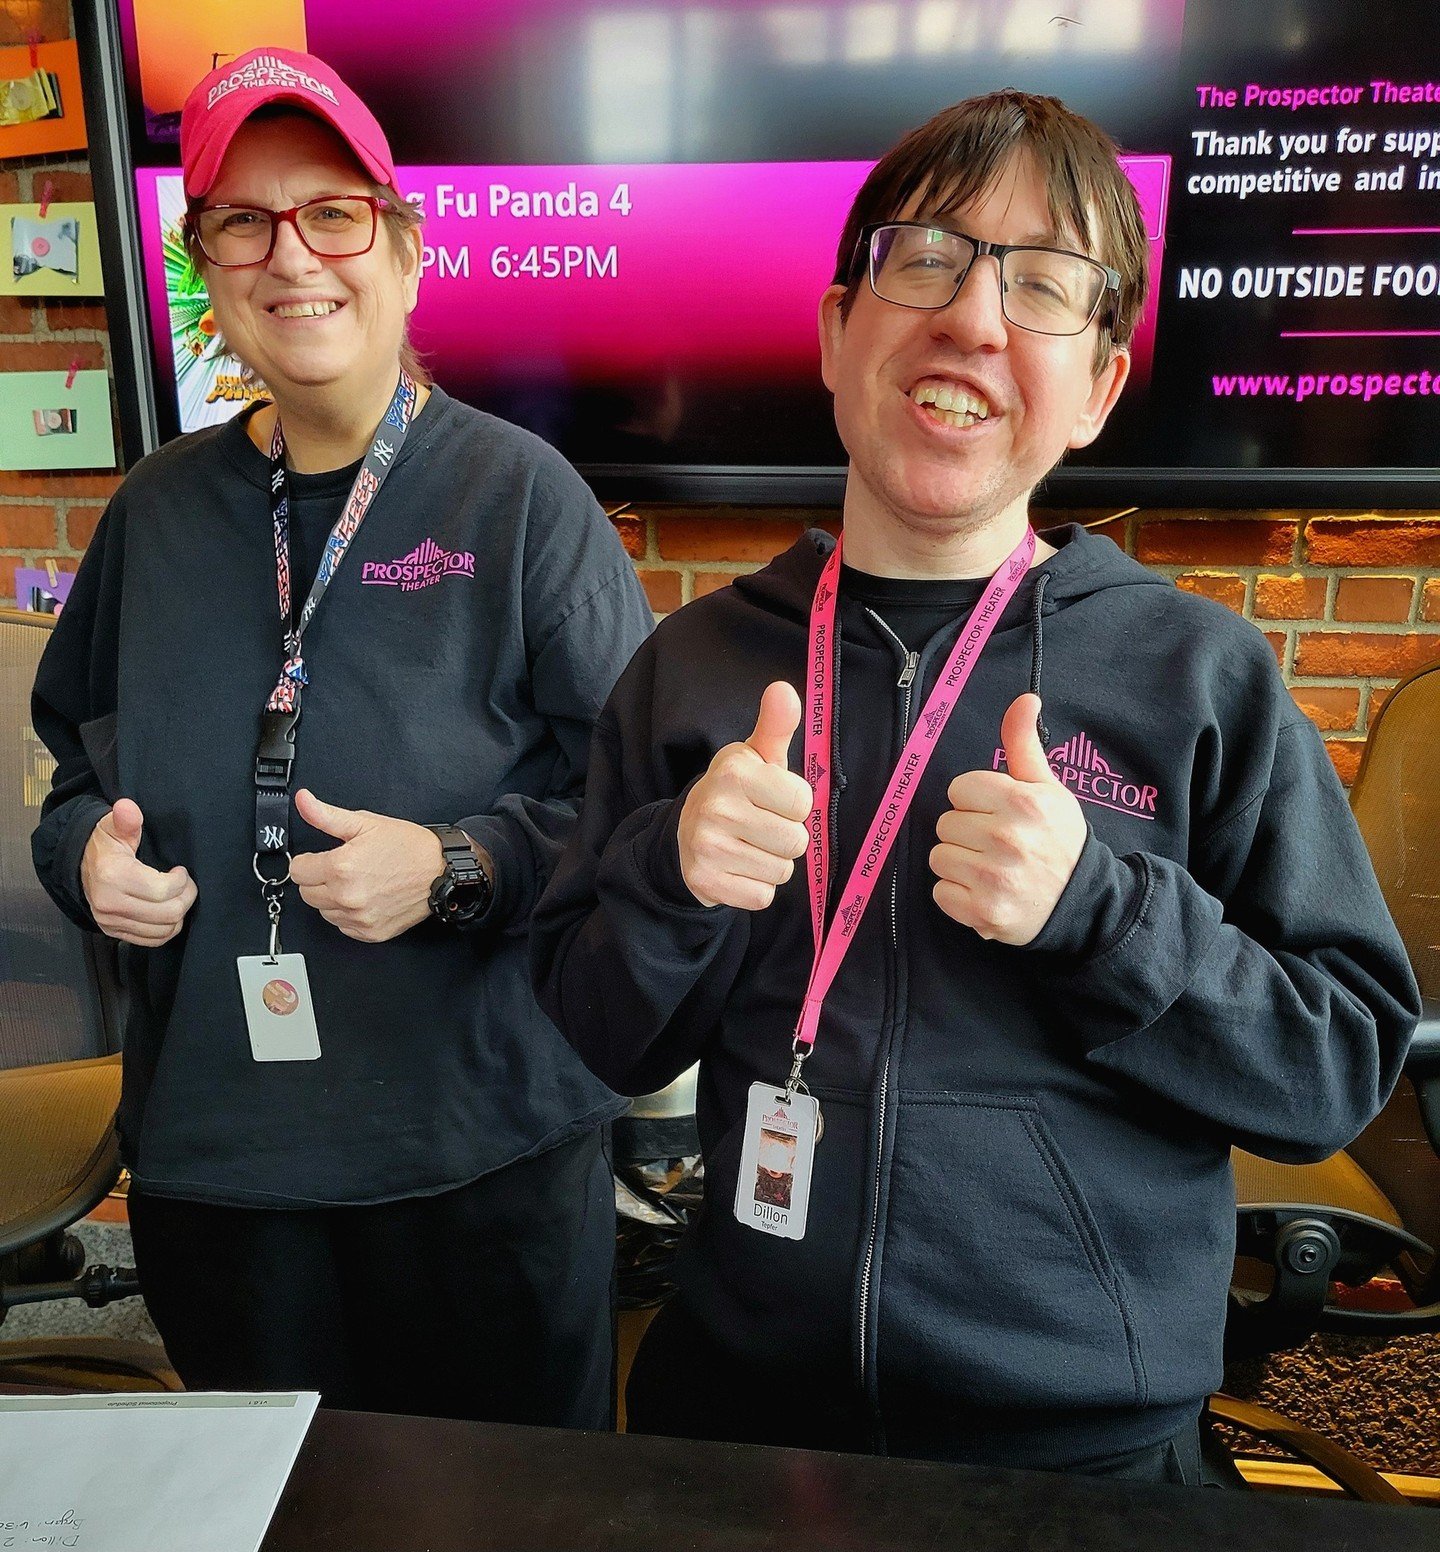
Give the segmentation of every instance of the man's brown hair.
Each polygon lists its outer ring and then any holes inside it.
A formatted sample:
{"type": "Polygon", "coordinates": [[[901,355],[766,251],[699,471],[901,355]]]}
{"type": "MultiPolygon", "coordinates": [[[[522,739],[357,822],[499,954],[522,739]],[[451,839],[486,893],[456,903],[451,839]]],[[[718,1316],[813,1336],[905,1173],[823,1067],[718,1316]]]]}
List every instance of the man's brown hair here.
{"type": "Polygon", "coordinates": [[[985,194],[1019,154],[1029,154],[1042,177],[1056,242],[1075,246],[1120,272],[1119,294],[1102,306],[1097,368],[1104,365],[1115,345],[1128,345],[1144,305],[1149,279],[1149,243],[1136,192],[1118,164],[1118,147],[1100,127],[1070,110],[1057,98],[1006,90],[958,102],[908,134],[873,169],[855,198],[839,242],[834,283],[848,287],[840,311],[846,317],[865,275],[863,259],[856,251],[862,228],[899,219],[912,203],[920,219],[938,219],[985,194]]]}

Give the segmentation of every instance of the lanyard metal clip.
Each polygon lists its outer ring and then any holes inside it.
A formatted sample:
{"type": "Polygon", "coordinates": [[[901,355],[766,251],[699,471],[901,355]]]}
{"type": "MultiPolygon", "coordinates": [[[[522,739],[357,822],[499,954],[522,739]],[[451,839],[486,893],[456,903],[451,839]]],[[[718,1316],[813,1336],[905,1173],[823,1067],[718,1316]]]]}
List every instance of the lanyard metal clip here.
{"type": "Polygon", "coordinates": [[[812,1047],[796,1038],[793,1043],[793,1060],[791,1069],[785,1085],[785,1093],[787,1101],[792,1100],[796,1091],[806,1092],[801,1076],[802,1065],[810,1054],[812,1047]]]}

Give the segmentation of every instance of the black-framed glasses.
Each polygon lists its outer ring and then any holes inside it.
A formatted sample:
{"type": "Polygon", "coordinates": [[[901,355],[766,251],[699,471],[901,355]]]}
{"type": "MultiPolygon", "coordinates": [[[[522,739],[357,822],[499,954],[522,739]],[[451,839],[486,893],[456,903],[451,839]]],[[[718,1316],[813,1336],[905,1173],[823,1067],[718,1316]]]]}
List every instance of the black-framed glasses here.
{"type": "Polygon", "coordinates": [[[391,207],[389,200],[369,195],[319,196],[289,209],[277,210],[245,205],[218,205],[199,208],[187,217],[202,253],[216,267],[247,267],[267,262],[272,255],[280,224],[289,221],[308,250],[323,259],[364,255],[373,248],[380,212],[391,207]]]}
{"type": "Polygon", "coordinates": [[[857,266],[864,254],[870,287],[878,298],[898,305],[925,310],[940,310],[953,302],[978,256],[995,256],[1003,313],[1008,322],[1035,333],[1064,336],[1082,333],[1098,313],[1108,293],[1119,293],[1120,272],[1080,253],[1057,248],[988,242],[925,222],[908,221],[869,225],[860,232],[855,259],[857,266]]]}

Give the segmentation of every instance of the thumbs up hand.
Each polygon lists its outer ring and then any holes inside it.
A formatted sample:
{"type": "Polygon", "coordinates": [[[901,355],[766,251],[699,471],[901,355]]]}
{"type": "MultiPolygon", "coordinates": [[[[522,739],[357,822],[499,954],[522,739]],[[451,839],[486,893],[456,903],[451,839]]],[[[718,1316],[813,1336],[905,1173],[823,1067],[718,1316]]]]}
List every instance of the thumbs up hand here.
{"type": "Polygon", "coordinates": [[[686,885],[702,906],[727,905],[751,911],[765,910],[772,902],[776,887],[788,880],[807,845],[805,821],[813,804],[810,785],[787,767],[788,751],[802,714],[799,696],[791,685],[778,680],[764,691],[755,728],[745,742],[729,744],[717,752],[704,775],[690,791],[681,814],[678,829],[681,869],[686,885]]]}
{"type": "MultiPolygon", "coordinates": [[[[430,888],[444,869],[444,856],[438,836],[423,825],[362,810],[351,810],[325,803],[303,788],[295,794],[295,810],[313,828],[341,842],[336,848],[293,856],[290,872],[303,900],[340,931],[359,942],[386,942],[428,918],[430,888]]],[[[493,874],[493,861],[477,847],[482,864],[493,874]]]]}
{"type": "Polygon", "coordinates": [[[164,873],[137,860],[143,828],[143,814],[136,802],[123,798],[95,825],[81,859],[81,886],[97,926],[108,936],[139,946],[156,948],[176,935],[196,897],[196,887],[186,868],[177,866],[164,873]]]}
{"type": "Polygon", "coordinates": [[[1029,693],[1014,700],[1004,716],[1001,732],[1007,771],[970,771],[955,778],[947,791],[952,808],[937,821],[938,844],[930,852],[930,865],[938,880],[932,894],[941,911],[982,936],[1020,947],[1031,942],[1046,924],[1076,866],[1088,831],[1078,800],[1054,775],[1038,735],[1039,697],[1029,693]]]}

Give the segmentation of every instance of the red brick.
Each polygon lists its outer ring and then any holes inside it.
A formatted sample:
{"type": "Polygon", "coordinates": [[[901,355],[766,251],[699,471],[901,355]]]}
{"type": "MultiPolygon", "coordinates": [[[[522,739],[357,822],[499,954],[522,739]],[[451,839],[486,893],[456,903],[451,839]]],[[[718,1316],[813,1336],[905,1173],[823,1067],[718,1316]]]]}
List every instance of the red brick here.
{"type": "Polygon", "coordinates": [[[72,330],[106,331],[107,319],[104,305],[98,302],[68,302],[49,300],[46,305],[46,321],[51,331],[57,333],[72,330]]]}
{"type": "Polygon", "coordinates": [[[1299,707],[1321,731],[1354,731],[1358,725],[1360,702],[1360,688],[1302,686],[1294,686],[1290,693],[1299,707]]]}
{"type": "Polygon", "coordinates": [[[681,606],[681,578],[679,572],[646,569],[638,572],[641,581],[652,609],[657,613],[670,613],[681,606]]]}
{"type": "Polygon", "coordinates": [[[84,507],[71,505],[66,521],[66,541],[72,550],[81,551],[87,549],[94,535],[104,509],[100,507],[84,507]]]}
{"type": "Polygon", "coordinates": [[[51,199],[56,202],[88,202],[94,199],[91,177],[88,172],[37,169],[32,174],[32,185],[36,203],[41,197],[45,182],[49,180],[52,186],[51,199]]]}
{"type": "Polygon", "coordinates": [[[7,607],[16,607],[15,585],[16,571],[19,566],[26,563],[20,558],[0,555],[0,605],[7,607]]]}
{"type": "Polygon", "coordinates": [[[1423,514],[1404,514],[1385,517],[1312,518],[1305,527],[1306,557],[1311,564],[1342,566],[1397,566],[1440,567],[1440,518],[1423,514]]]}
{"type": "Polygon", "coordinates": [[[1288,575],[1268,574],[1257,577],[1253,610],[1256,619],[1323,619],[1327,581],[1322,577],[1311,577],[1294,573],[1288,575]]]}
{"type": "Polygon", "coordinates": [[[1440,578],[1430,578],[1424,582],[1420,615],[1423,620],[1431,623],[1440,622],[1440,578]]]}
{"type": "Polygon", "coordinates": [[[1176,585],[1182,589],[1211,599],[1243,615],[1246,589],[1244,577],[1220,572],[1196,572],[1184,573],[1176,579],[1176,585]]]}
{"type": "Polygon", "coordinates": [[[1245,519],[1198,517],[1192,519],[1151,521],[1141,525],[1137,540],[1137,559],[1146,564],[1203,565],[1283,565],[1291,562],[1299,529],[1299,521],[1268,518],[1245,519]]]}
{"type": "Polygon", "coordinates": [[[104,347],[102,343],[93,341],[45,341],[37,340],[8,344],[3,347],[3,366],[5,371],[66,371],[72,360],[78,360],[82,369],[101,369],[105,368],[104,347]]]}
{"type": "Polygon", "coordinates": [[[1275,653],[1279,666],[1284,669],[1288,638],[1287,633],[1280,631],[1267,631],[1263,633],[1275,653]]]}
{"type": "Polygon", "coordinates": [[[1395,687],[1393,683],[1382,685],[1372,683],[1367,711],[1367,725],[1372,728],[1376,718],[1395,687]]]}
{"type": "Polygon", "coordinates": [[[34,328],[33,313],[34,302],[28,298],[5,295],[0,297],[0,334],[31,334],[34,328]]]}
{"type": "Polygon", "coordinates": [[[18,175],[14,172],[0,171],[0,203],[16,203],[20,202],[18,175]]]}
{"type": "Polygon", "coordinates": [[[0,45],[13,45],[24,40],[33,29],[41,42],[65,41],[72,36],[68,0],[26,0],[24,6],[8,6],[11,19],[11,36],[0,33],[0,45]],[[15,14],[19,10],[24,18],[23,29],[19,27],[15,14]]]}
{"type": "Polygon", "coordinates": [[[731,508],[714,513],[680,512],[658,516],[658,547],[661,556],[668,560],[691,561],[736,561],[767,562],[794,543],[807,525],[799,518],[778,519],[737,514],[731,508]]]}
{"type": "Polygon", "coordinates": [[[1351,576],[1341,578],[1337,588],[1334,617],[1338,621],[1358,621],[1384,623],[1403,623],[1409,619],[1414,592],[1414,578],[1390,576],[1351,576]]]}
{"type": "Polygon", "coordinates": [[[1344,676],[1398,678],[1440,658],[1440,634],[1428,635],[1398,633],[1326,631],[1301,633],[1298,640],[1294,671],[1301,676],[1328,677],[1344,676]]]}
{"type": "Polygon", "coordinates": [[[694,596],[697,598],[708,595],[729,585],[736,579],[734,573],[696,572],[693,577],[694,596]]]}
{"type": "Polygon", "coordinates": [[[118,473],[76,473],[68,471],[0,471],[0,496],[36,496],[50,498],[84,498],[108,500],[120,486],[123,477],[118,473]]]}
{"type": "Polygon", "coordinates": [[[646,549],[646,526],[644,518],[632,513],[613,515],[610,520],[620,539],[625,552],[634,560],[644,556],[646,549]]]}
{"type": "Polygon", "coordinates": [[[1325,746],[1340,779],[1346,787],[1352,785],[1358,770],[1365,745],[1365,739],[1326,739],[1325,746]]]}
{"type": "Polygon", "coordinates": [[[57,540],[56,512],[54,506],[30,506],[11,503],[0,507],[0,548],[30,550],[53,547],[57,540]]]}

